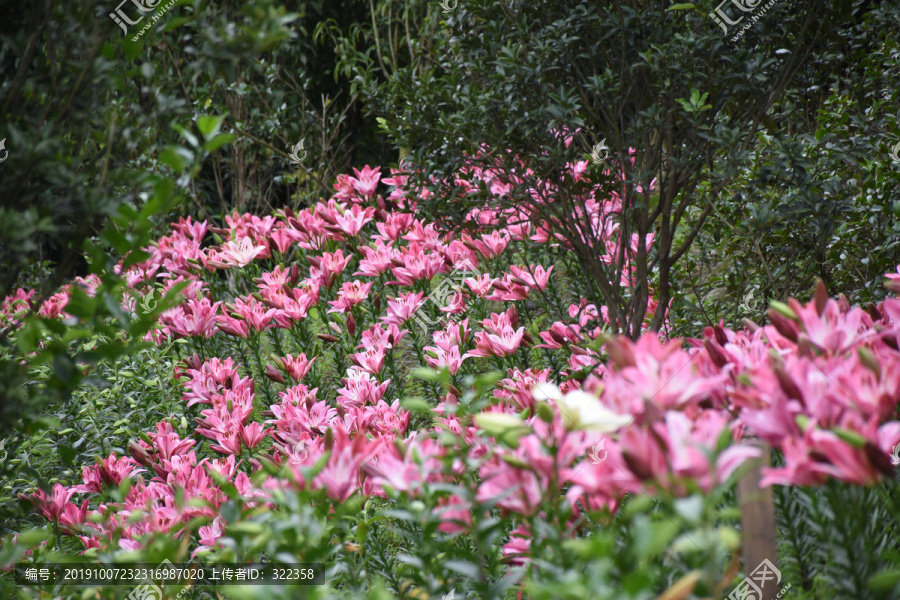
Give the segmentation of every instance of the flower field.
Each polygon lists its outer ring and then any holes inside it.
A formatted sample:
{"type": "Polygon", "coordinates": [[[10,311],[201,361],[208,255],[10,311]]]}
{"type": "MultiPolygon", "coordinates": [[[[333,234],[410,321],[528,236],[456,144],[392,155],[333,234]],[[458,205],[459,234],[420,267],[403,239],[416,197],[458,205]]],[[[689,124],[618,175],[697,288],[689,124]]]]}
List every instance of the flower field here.
{"type": "MultiPolygon", "coordinates": [[[[646,328],[636,340],[609,334],[608,307],[591,304],[567,243],[527,208],[470,210],[463,227],[423,217],[405,174],[368,167],[337,178],[334,196],[302,210],[228,216],[224,228],[182,217],[146,249],[149,258],[118,268],[130,291],[119,308],[123,316],[147,314],[155,321],[139,354],[114,364],[78,365],[88,383],[52,415],[61,427],[37,432],[16,449],[2,449],[24,475],[4,482],[3,496],[18,498],[24,515],[3,542],[4,585],[12,585],[12,567],[78,561],[206,564],[270,562],[316,564],[322,585],[162,585],[166,597],[223,598],[721,598],[738,591],[755,565],[740,564],[743,529],[737,481],[757,469],[762,490],[776,491],[782,554],[778,582],[795,586],[804,568],[795,545],[815,543],[783,527],[819,502],[841,509],[840,495],[882,489],[869,520],[895,506],[895,448],[900,442],[900,298],[861,308],[817,285],[809,301],[771,302],[767,321],[732,331],[721,323],[688,340],[646,328]],[[26,468],[56,473],[45,489],[29,483],[26,468]]],[[[639,251],[637,233],[625,237],[613,219],[622,202],[595,189],[571,215],[604,241],[609,262],[622,256],[626,266],[619,284],[627,295],[640,283],[630,262],[639,251]]],[[[33,289],[4,299],[0,324],[12,328],[32,307],[44,321],[78,325],[72,306],[99,293],[100,280],[81,277],[35,306],[33,289]]],[[[38,583],[18,597],[124,598],[133,590],[126,586],[38,583]]],[[[455,178],[463,194],[509,194],[490,171],[470,170],[455,178]]],[[[888,569],[860,575],[889,591],[900,574],[888,569]]],[[[900,292],[900,269],[884,277],[890,291],[900,292]]],[[[663,308],[651,299],[646,308],[647,324],[663,308]]],[[[570,165],[577,181],[588,164],[570,165]]]]}

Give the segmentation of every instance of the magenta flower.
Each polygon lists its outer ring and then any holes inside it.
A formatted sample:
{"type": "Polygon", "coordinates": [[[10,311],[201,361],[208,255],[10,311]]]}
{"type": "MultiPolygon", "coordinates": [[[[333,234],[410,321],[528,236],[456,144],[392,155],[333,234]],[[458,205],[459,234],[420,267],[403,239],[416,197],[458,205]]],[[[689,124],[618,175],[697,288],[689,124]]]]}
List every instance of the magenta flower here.
{"type": "Polygon", "coordinates": [[[360,246],[359,251],[363,254],[364,258],[360,261],[360,270],[353,275],[357,276],[376,277],[390,269],[393,265],[394,259],[399,257],[400,253],[390,245],[386,245],[383,241],[379,239],[374,248],[367,246],[360,246]]]}
{"type": "Polygon", "coordinates": [[[192,552],[191,559],[195,558],[197,554],[203,551],[212,550],[218,546],[218,539],[224,534],[224,522],[221,516],[217,516],[213,521],[211,525],[206,526],[202,526],[198,529],[200,545],[192,552]]]}
{"type": "Polygon", "coordinates": [[[547,332],[539,332],[540,336],[545,343],[538,345],[538,347],[552,349],[561,349],[569,344],[578,344],[583,338],[580,332],[581,328],[578,324],[566,324],[556,321],[547,332]]]}
{"type": "Polygon", "coordinates": [[[328,312],[344,313],[349,312],[352,307],[360,303],[367,298],[370,290],[374,283],[363,283],[357,280],[343,283],[338,293],[338,300],[329,302],[332,307],[328,312]]]}
{"type": "Polygon", "coordinates": [[[342,213],[339,213],[334,216],[334,224],[328,227],[329,230],[343,233],[349,237],[356,237],[362,230],[365,225],[373,219],[375,210],[374,208],[370,207],[364,209],[358,205],[353,205],[350,209],[342,213]]]}
{"type": "Polygon", "coordinates": [[[437,347],[427,346],[423,349],[426,354],[425,359],[429,367],[436,369],[447,368],[452,375],[457,373],[464,359],[460,354],[459,346],[454,346],[447,350],[437,347]]]}
{"type": "Polygon", "coordinates": [[[546,270],[541,266],[521,268],[513,265],[509,267],[511,273],[515,278],[512,283],[518,283],[540,291],[544,291],[549,283],[550,275],[553,269],[553,266],[546,270]]]}
{"type": "Polygon", "coordinates": [[[240,438],[248,448],[254,448],[262,439],[266,437],[271,430],[265,429],[257,422],[252,422],[249,424],[241,425],[240,438]]]}
{"type": "Polygon", "coordinates": [[[388,300],[388,305],[387,316],[382,318],[382,322],[386,325],[401,325],[411,318],[414,313],[420,308],[423,303],[423,292],[415,293],[409,292],[388,300]]]}
{"type": "Polygon", "coordinates": [[[492,290],[494,285],[499,279],[492,278],[488,273],[484,273],[476,278],[468,278],[464,280],[464,284],[468,286],[477,297],[486,297],[492,290]]]}
{"type": "Polygon", "coordinates": [[[214,260],[219,261],[227,265],[234,265],[240,267],[244,267],[258,257],[263,257],[269,251],[265,245],[257,245],[248,237],[244,237],[237,240],[230,241],[223,244],[221,251],[214,260]]]}
{"type": "Polygon", "coordinates": [[[352,368],[347,371],[347,377],[342,379],[343,387],[338,389],[338,401],[343,407],[359,406],[376,403],[383,398],[389,384],[390,380],[380,382],[367,372],[357,368],[352,368]]]}
{"type": "Polygon", "coordinates": [[[378,235],[374,236],[380,242],[391,242],[398,241],[403,234],[410,230],[414,221],[413,215],[409,213],[389,213],[384,220],[376,223],[376,227],[378,231],[378,235]]]}
{"type": "Polygon", "coordinates": [[[132,458],[126,457],[117,458],[115,453],[111,453],[106,459],[98,459],[98,464],[90,467],[83,467],[82,474],[84,485],[75,486],[71,489],[79,492],[100,493],[104,484],[110,486],[118,486],[126,479],[138,472],[143,472],[145,469],[139,469],[132,458]]]}
{"type": "Polygon", "coordinates": [[[373,169],[367,165],[360,171],[354,168],[355,177],[350,179],[355,190],[364,197],[368,198],[373,197],[378,183],[381,177],[380,167],[373,169]]]}
{"type": "Polygon", "coordinates": [[[492,258],[501,254],[510,242],[510,237],[508,233],[502,233],[496,230],[488,234],[482,234],[479,240],[473,241],[478,251],[487,258],[492,258]]]}
{"type": "Polygon", "coordinates": [[[197,337],[210,338],[217,331],[216,324],[216,315],[221,302],[212,303],[209,299],[204,297],[199,300],[191,299],[181,305],[163,313],[160,317],[160,322],[168,326],[177,334],[184,337],[197,337]]]}
{"type": "Polygon", "coordinates": [[[361,466],[373,458],[381,450],[381,440],[370,441],[363,435],[356,435],[351,442],[348,435],[339,429],[334,431],[334,444],[328,461],[322,470],[313,480],[314,487],[325,489],[329,498],[338,502],[344,502],[355,492],[361,488],[361,466]]]}
{"type": "Polygon", "coordinates": [[[299,382],[301,380],[307,375],[313,363],[317,359],[308,360],[305,353],[301,353],[295,358],[290,355],[286,355],[282,360],[285,369],[292,379],[299,382]]]}
{"type": "Polygon", "coordinates": [[[38,511],[48,520],[54,522],[58,521],[71,497],[76,493],[76,490],[67,488],[60,484],[54,484],[50,497],[43,489],[38,488],[30,497],[23,494],[19,494],[19,498],[33,502],[38,511]]]}
{"type": "Polygon", "coordinates": [[[371,348],[363,352],[351,354],[349,357],[353,363],[363,370],[374,375],[380,373],[384,365],[384,348],[371,348]]]}

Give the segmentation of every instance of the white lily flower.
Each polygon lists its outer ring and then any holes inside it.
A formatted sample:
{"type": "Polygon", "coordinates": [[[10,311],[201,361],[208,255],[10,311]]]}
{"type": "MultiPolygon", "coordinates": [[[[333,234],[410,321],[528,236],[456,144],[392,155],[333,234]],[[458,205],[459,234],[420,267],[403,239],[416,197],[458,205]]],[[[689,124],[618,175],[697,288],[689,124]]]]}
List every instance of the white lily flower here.
{"type": "Polygon", "coordinates": [[[547,382],[538,383],[533,389],[532,394],[533,398],[538,402],[545,402],[550,399],[557,401],[561,401],[563,397],[561,391],[555,384],[547,382]]]}
{"type": "Polygon", "coordinates": [[[566,394],[557,404],[566,419],[566,425],[568,429],[580,429],[586,431],[597,431],[605,433],[612,433],[633,421],[633,416],[629,414],[619,414],[604,406],[596,396],[580,390],[575,390],[566,394]]]}

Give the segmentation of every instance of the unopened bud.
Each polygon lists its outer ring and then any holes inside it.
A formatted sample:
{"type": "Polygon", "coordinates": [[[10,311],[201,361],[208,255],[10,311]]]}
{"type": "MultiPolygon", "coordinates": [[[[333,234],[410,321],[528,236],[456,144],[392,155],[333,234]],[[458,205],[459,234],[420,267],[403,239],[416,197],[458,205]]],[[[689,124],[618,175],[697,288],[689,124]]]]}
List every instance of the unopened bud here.
{"type": "Polygon", "coordinates": [[[518,312],[514,304],[509,310],[508,313],[512,327],[514,329],[518,328],[519,318],[518,312]]]}
{"type": "Polygon", "coordinates": [[[546,402],[540,402],[536,404],[538,417],[547,423],[552,423],[554,418],[554,412],[551,406],[546,402]]]}
{"type": "Polygon", "coordinates": [[[285,380],[283,376],[274,366],[270,365],[266,365],[265,374],[269,379],[278,383],[284,384],[285,380]]]}

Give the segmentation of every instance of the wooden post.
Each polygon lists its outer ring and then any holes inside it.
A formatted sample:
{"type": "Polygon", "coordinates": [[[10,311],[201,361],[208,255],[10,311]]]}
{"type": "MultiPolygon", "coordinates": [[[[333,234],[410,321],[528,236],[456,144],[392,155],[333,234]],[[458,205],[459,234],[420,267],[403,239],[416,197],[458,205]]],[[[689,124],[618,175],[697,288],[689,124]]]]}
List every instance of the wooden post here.
{"type": "MultiPolygon", "coordinates": [[[[761,458],[748,461],[751,468],[739,481],[737,487],[738,502],[741,509],[742,546],[743,572],[748,576],[766,559],[777,568],[778,564],[775,512],[771,487],[760,489],[761,467],[770,465],[770,448],[764,442],[757,440],[754,444],[761,449],[761,458]]],[[[783,585],[770,581],[762,589],[762,595],[759,600],[774,600],[783,585]]]]}

